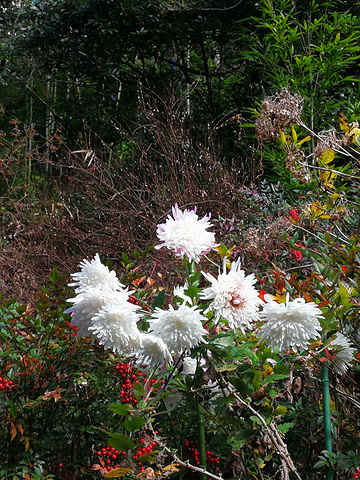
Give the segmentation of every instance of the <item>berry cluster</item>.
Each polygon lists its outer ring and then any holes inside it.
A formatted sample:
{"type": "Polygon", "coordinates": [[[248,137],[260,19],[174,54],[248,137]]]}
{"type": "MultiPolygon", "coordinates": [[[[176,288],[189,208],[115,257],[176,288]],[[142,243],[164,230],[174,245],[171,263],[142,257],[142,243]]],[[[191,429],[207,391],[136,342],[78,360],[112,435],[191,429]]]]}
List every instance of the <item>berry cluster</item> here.
{"type": "MultiPolygon", "coordinates": [[[[140,467],[142,462],[138,459],[143,456],[149,454],[153,452],[153,448],[157,445],[155,441],[149,442],[146,446],[144,438],[142,438],[138,441],[144,446],[138,448],[137,454],[133,455],[133,459],[138,461],[138,464],[140,467]]],[[[155,434],[159,433],[155,431],[155,434]]]]}
{"type": "Polygon", "coordinates": [[[158,392],[164,383],[164,381],[158,382],[158,379],[156,377],[148,379],[146,373],[136,369],[134,369],[132,364],[128,362],[122,362],[117,364],[116,364],[115,368],[120,375],[122,381],[120,394],[120,398],[123,403],[129,403],[134,406],[139,402],[136,398],[133,390],[135,387],[135,385],[143,384],[145,389],[149,392],[153,391],[158,392]]]}
{"type": "Polygon", "coordinates": [[[5,378],[0,376],[0,391],[5,390],[9,391],[15,387],[15,386],[13,382],[14,381],[8,380],[5,378]]]}
{"type": "Polygon", "coordinates": [[[359,479],[360,477],[360,468],[358,468],[356,472],[355,472],[353,477],[351,478],[355,479],[359,479]]]}
{"type": "MultiPolygon", "coordinates": [[[[126,457],[126,452],[117,450],[113,447],[108,444],[106,447],[99,450],[97,452],[100,462],[108,472],[120,466],[118,464],[123,463],[123,461],[126,457]]],[[[144,467],[142,467],[142,462],[139,458],[154,452],[153,451],[154,447],[156,446],[156,442],[150,440],[146,442],[144,438],[140,438],[139,443],[143,446],[139,446],[138,451],[132,456],[133,460],[137,462],[140,467],[141,472],[144,471],[144,467]]],[[[155,431],[155,434],[159,433],[155,431]]]]}
{"type": "Polygon", "coordinates": [[[115,468],[119,468],[117,463],[122,460],[126,453],[125,451],[119,451],[107,444],[106,448],[102,448],[101,450],[97,451],[97,455],[99,456],[99,459],[103,459],[103,462],[107,471],[110,471],[115,468]]]}
{"type": "MultiPolygon", "coordinates": [[[[192,458],[197,466],[200,466],[200,454],[198,448],[198,444],[197,442],[189,441],[185,441],[185,446],[189,453],[190,458],[192,458]]],[[[206,460],[207,468],[212,467],[214,468],[217,473],[221,473],[221,472],[218,467],[220,460],[218,456],[213,452],[207,449],[206,454],[206,460]]]]}
{"type": "Polygon", "coordinates": [[[139,305],[139,303],[138,299],[134,296],[130,296],[128,300],[131,303],[135,305],[139,305]]]}

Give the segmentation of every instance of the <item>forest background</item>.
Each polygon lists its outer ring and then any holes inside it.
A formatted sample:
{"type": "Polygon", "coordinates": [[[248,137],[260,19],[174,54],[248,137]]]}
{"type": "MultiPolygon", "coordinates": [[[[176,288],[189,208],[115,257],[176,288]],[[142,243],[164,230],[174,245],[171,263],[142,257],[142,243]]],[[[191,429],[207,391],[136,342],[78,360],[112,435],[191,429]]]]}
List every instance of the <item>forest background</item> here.
{"type": "MultiPolygon", "coordinates": [[[[189,1],[34,0],[17,2],[5,0],[0,8],[0,212],[2,317],[13,327],[1,329],[1,372],[17,384],[1,400],[1,416],[6,427],[1,435],[1,478],[88,478],[97,478],[100,472],[85,468],[95,462],[98,443],[106,438],[95,426],[110,430],[113,419],[106,420],[105,404],[116,392],[115,369],[120,360],[83,340],[75,341],[63,310],[71,294],[66,285],[81,259],[97,254],[147,301],[165,291],[178,279],[178,262],[163,252],[151,249],[156,242],[156,225],[164,221],[172,206],[196,207],[201,215],[209,212],[221,243],[220,254],[240,258],[246,271],[257,275],[265,292],[281,296],[286,291],[310,301],[317,298],[332,316],[342,321],[354,345],[359,348],[358,324],[359,266],[359,80],[360,6],[358,1],[237,0],[189,1]],[[83,379],[85,369],[93,383],[89,392],[67,388],[74,378],[83,379]],[[46,407],[57,400],[57,408],[50,413],[46,407]],[[72,419],[63,421],[64,410],[72,419]],[[44,399],[44,391],[53,393],[44,399]]],[[[344,378],[334,373],[332,390],[335,454],[323,456],[322,406],[316,387],[300,388],[298,383],[292,384],[293,409],[273,411],[271,418],[283,415],[288,446],[302,478],[323,478],[324,467],[333,466],[336,478],[351,478],[359,462],[358,368],[356,362],[344,378]]],[[[275,478],[276,454],[248,418],[243,439],[231,432],[230,450],[223,449],[217,426],[212,426],[213,445],[225,478],[275,478]]],[[[267,377],[253,372],[239,372],[252,387],[243,396],[260,391],[267,377]]],[[[189,416],[177,441],[183,443],[194,437],[189,416]]],[[[173,474],[188,478],[182,470],[173,474]]]]}

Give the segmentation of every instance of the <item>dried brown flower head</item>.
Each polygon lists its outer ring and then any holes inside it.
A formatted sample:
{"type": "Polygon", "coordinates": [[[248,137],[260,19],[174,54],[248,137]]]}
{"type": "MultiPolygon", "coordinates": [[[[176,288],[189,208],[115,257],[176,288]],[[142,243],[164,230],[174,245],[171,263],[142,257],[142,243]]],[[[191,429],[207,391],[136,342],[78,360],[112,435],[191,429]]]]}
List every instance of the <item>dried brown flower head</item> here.
{"type": "Polygon", "coordinates": [[[301,96],[297,94],[292,94],[285,88],[271,97],[265,97],[261,107],[261,112],[255,122],[255,129],[257,137],[260,141],[275,141],[279,138],[280,130],[284,130],[292,126],[292,125],[300,123],[300,119],[303,106],[303,100],[301,96]]]}
{"type": "Polygon", "coordinates": [[[317,144],[314,150],[314,155],[317,161],[320,161],[323,154],[329,149],[336,150],[340,148],[345,145],[347,141],[346,137],[339,138],[337,132],[334,130],[327,131],[321,132],[317,134],[317,144]]]}

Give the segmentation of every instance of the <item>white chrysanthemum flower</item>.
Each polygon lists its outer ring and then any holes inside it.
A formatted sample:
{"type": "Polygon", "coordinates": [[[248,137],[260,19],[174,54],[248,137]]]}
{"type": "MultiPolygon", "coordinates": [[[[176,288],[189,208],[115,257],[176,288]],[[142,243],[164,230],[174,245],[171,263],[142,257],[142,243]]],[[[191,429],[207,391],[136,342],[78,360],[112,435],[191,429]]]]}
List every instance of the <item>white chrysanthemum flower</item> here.
{"type": "Polygon", "coordinates": [[[103,265],[100,260],[99,254],[96,254],[93,260],[89,261],[85,259],[80,263],[81,270],[71,275],[75,281],[68,285],[77,287],[74,292],[78,294],[94,288],[113,291],[119,290],[124,287],[117,278],[115,271],[110,271],[107,266],[103,265]]]}
{"type": "Polygon", "coordinates": [[[141,347],[137,350],[136,355],[137,359],[136,364],[139,365],[145,365],[149,368],[155,367],[164,363],[171,364],[173,360],[168,348],[161,338],[150,333],[140,333],[141,347]]]}
{"type": "Polygon", "coordinates": [[[200,260],[200,255],[207,253],[216,246],[215,239],[215,234],[206,230],[213,225],[209,222],[210,215],[204,217],[199,220],[195,209],[181,211],[176,203],[172,208],[173,218],[169,214],[165,223],[158,225],[157,231],[157,235],[162,244],[156,246],[155,248],[159,249],[165,246],[168,249],[174,252],[176,256],[184,257],[185,255],[190,261],[194,260],[197,264],[200,260]]]}
{"type": "Polygon", "coordinates": [[[133,304],[128,301],[129,297],[129,292],[125,291],[107,293],[104,304],[96,314],[91,318],[91,324],[88,328],[92,335],[97,338],[100,344],[106,349],[110,349],[114,351],[128,354],[132,354],[141,346],[140,333],[138,329],[137,324],[139,317],[137,313],[139,306],[133,304]]]}
{"type": "Polygon", "coordinates": [[[170,305],[168,310],[164,310],[156,308],[149,321],[151,333],[159,337],[164,341],[168,348],[173,353],[178,354],[182,353],[185,349],[190,349],[205,341],[202,336],[208,334],[202,325],[202,321],[207,319],[197,310],[196,306],[189,307],[183,304],[176,310],[170,305]]]}
{"type": "Polygon", "coordinates": [[[281,351],[288,350],[292,347],[295,351],[296,348],[305,349],[310,339],[318,339],[321,328],[318,318],[322,318],[322,312],[314,302],[306,303],[303,298],[297,298],[290,302],[288,293],[286,299],[286,304],[274,301],[269,295],[265,295],[265,299],[266,303],[260,315],[261,319],[266,322],[260,329],[261,340],[265,340],[272,349],[278,347],[281,351]]]}
{"type": "Polygon", "coordinates": [[[330,344],[333,350],[331,357],[333,361],[334,367],[337,372],[341,374],[345,374],[353,358],[353,354],[356,350],[356,348],[351,347],[350,341],[341,333],[337,333],[335,339],[331,340],[330,344]]]}
{"type": "Polygon", "coordinates": [[[65,310],[64,313],[71,313],[71,325],[79,328],[77,335],[92,336],[92,332],[89,329],[92,323],[92,319],[99,311],[103,307],[106,297],[103,291],[96,289],[88,289],[87,291],[80,294],[73,298],[68,299],[67,302],[75,304],[73,306],[65,310]]]}
{"type": "Polygon", "coordinates": [[[259,306],[263,304],[258,292],[254,286],[257,280],[253,274],[246,276],[244,271],[240,267],[240,261],[232,262],[230,270],[227,274],[226,267],[226,257],[224,257],[223,266],[223,272],[219,272],[218,279],[214,278],[211,274],[202,272],[204,277],[211,283],[211,286],[204,289],[199,296],[205,300],[213,300],[206,311],[214,310],[216,322],[221,317],[228,321],[229,327],[233,329],[240,329],[244,334],[244,329],[252,329],[252,323],[260,319],[258,312],[259,306]]]}
{"type": "Polygon", "coordinates": [[[187,295],[186,295],[185,291],[188,287],[188,285],[186,281],[183,287],[178,285],[179,286],[174,287],[173,292],[174,297],[177,297],[183,300],[191,306],[193,305],[193,300],[187,295]]]}

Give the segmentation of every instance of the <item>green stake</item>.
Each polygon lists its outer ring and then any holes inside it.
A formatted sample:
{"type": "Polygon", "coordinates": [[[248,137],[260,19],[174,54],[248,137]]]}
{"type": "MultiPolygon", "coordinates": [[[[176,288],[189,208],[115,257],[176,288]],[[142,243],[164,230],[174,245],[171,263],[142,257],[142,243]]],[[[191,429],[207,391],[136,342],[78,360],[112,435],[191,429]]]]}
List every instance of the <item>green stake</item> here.
{"type": "MultiPolygon", "coordinates": [[[[198,432],[199,454],[200,466],[205,469],[207,465],[206,462],[206,452],[205,435],[204,412],[203,406],[201,405],[200,401],[197,402],[198,424],[198,432]]],[[[193,261],[188,264],[189,272],[189,276],[195,275],[195,262],[193,261]]],[[[200,480],[207,480],[207,476],[203,472],[200,476],[200,480]]],[[[197,287],[200,281],[196,281],[192,284],[197,287]]]]}
{"type": "MultiPolygon", "coordinates": [[[[328,367],[322,362],[321,369],[322,388],[323,404],[324,432],[325,436],[325,448],[328,452],[332,453],[331,428],[330,398],[329,387],[328,367]]],[[[333,471],[332,466],[329,466],[326,475],[326,480],[333,480],[333,471]]]]}
{"type": "MultiPolygon", "coordinates": [[[[205,469],[206,469],[206,455],[205,432],[204,418],[203,411],[204,413],[203,407],[200,402],[197,403],[198,419],[198,432],[199,450],[199,454],[200,466],[205,469]]],[[[204,473],[200,474],[200,479],[203,480],[207,480],[207,477],[204,473]]]]}

